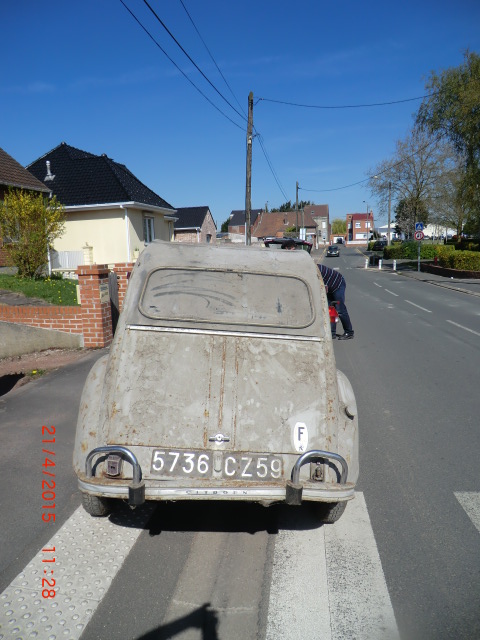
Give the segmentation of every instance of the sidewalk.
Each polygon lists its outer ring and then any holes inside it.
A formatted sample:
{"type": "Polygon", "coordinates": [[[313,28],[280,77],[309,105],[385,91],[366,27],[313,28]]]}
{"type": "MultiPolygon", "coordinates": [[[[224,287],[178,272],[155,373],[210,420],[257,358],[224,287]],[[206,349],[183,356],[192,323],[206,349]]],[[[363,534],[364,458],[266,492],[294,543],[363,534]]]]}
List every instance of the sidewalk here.
{"type": "MultiPolygon", "coordinates": [[[[419,271],[417,266],[412,268],[410,260],[396,260],[396,270],[394,271],[394,260],[382,260],[382,271],[389,271],[405,277],[412,278],[433,285],[461,292],[466,294],[480,297],[480,279],[459,278],[444,276],[427,272],[419,271]]],[[[379,271],[379,266],[369,266],[368,270],[373,271],[379,271]]],[[[364,254],[366,259],[368,254],[364,254]]]]}

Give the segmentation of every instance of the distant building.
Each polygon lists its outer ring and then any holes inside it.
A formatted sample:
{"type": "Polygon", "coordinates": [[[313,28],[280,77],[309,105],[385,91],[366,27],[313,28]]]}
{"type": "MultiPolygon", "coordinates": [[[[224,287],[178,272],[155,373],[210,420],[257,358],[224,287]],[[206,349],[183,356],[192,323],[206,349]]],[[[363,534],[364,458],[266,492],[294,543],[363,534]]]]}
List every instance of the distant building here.
{"type": "Polygon", "coordinates": [[[352,244],[363,245],[367,244],[373,233],[374,227],[374,221],[373,212],[367,213],[359,213],[347,214],[346,218],[347,236],[347,243],[352,244]]]}
{"type": "Polygon", "coordinates": [[[284,237],[284,234],[293,235],[286,230],[298,226],[299,232],[303,222],[306,231],[306,235],[305,239],[312,242],[316,247],[317,229],[317,225],[312,216],[309,208],[304,208],[303,214],[301,210],[284,212],[261,212],[256,221],[252,233],[254,237],[261,240],[266,237],[284,237]]]}
{"type": "Polygon", "coordinates": [[[178,217],[174,225],[174,242],[180,242],[209,243],[216,239],[217,231],[213,217],[208,206],[192,207],[178,208],[175,215],[178,217]]]}
{"type": "Polygon", "coordinates": [[[304,212],[308,212],[311,216],[317,227],[316,234],[316,245],[314,242],[314,246],[318,246],[321,244],[330,243],[331,239],[331,226],[329,218],[329,205],[324,204],[322,205],[305,205],[304,212]]]}
{"type": "MultiPolygon", "coordinates": [[[[246,214],[245,210],[232,210],[229,220],[228,227],[229,238],[233,242],[245,242],[245,228],[246,214]]],[[[263,211],[260,209],[252,209],[250,213],[250,229],[252,235],[253,233],[253,228],[259,215],[263,211]]]]}

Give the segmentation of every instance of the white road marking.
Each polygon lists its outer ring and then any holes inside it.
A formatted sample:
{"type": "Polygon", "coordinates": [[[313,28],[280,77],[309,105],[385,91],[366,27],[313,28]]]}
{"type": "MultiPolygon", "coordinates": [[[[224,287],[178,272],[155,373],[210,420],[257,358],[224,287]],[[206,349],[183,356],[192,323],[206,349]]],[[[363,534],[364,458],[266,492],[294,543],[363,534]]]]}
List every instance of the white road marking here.
{"type": "Polygon", "coordinates": [[[383,288],[382,285],[381,285],[376,282],[374,282],[374,285],[380,288],[383,288]]]}
{"type": "Polygon", "coordinates": [[[419,309],[429,313],[431,313],[431,310],[429,310],[414,303],[408,300],[406,300],[404,301],[410,304],[415,307],[419,308],[419,309]]]}
{"type": "Polygon", "coordinates": [[[8,638],[66,638],[76,640],[80,637],[143,529],[151,513],[148,506],[131,512],[128,516],[114,514],[111,518],[92,518],[80,506],[44,547],[56,551],[45,553],[40,551],[0,596],[0,640],[8,638]],[[55,597],[49,598],[46,590],[55,589],[55,597]],[[42,563],[42,559],[51,559],[55,557],[55,562],[42,563]]]}
{"type": "Polygon", "coordinates": [[[351,640],[392,640],[399,637],[398,631],[381,564],[363,494],[357,492],[355,499],[348,504],[345,513],[335,525],[327,525],[314,530],[298,531],[280,530],[276,540],[268,616],[267,640],[286,638],[290,640],[351,640]]]}
{"type": "Polygon", "coordinates": [[[455,492],[455,496],[468,515],[472,522],[480,533],[480,492],[455,492]]]}
{"type": "Polygon", "coordinates": [[[480,333],[459,324],[450,320],[447,320],[445,321],[465,331],[469,332],[478,336],[480,336],[480,333]]]}
{"type": "Polygon", "coordinates": [[[399,297],[399,294],[393,292],[387,289],[384,290],[394,296],[399,297]]]}

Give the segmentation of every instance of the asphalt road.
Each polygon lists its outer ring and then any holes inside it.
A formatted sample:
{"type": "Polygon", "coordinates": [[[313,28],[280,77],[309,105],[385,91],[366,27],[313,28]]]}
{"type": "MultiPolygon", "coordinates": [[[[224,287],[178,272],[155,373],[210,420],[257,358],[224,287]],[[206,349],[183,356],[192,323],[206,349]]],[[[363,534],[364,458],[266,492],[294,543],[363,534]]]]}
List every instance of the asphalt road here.
{"type": "Polygon", "coordinates": [[[342,248],[340,257],[324,260],[329,266],[338,267],[347,279],[347,303],[355,331],[355,340],[334,342],[337,365],[352,381],[359,409],[361,473],[357,496],[336,526],[319,527],[308,511],[255,505],[201,504],[165,504],[152,509],[119,509],[110,519],[93,519],[82,514],[71,465],[73,438],[80,393],[89,368],[99,353],[80,363],[51,374],[3,397],[0,402],[2,447],[0,460],[2,540],[0,551],[0,585],[8,615],[0,620],[0,631],[13,638],[16,621],[36,607],[47,610],[45,601],[29,602],[36,594],[29,581],[40,565],[38,551],[50,540],[59,549],[57,574],[59,593],[69,595],[50,616],[67,637],[84,639],[123,638],[202,640],[258,639],[393,640],[398,625],[402,640],[477,640],[480,636],[480,496],[478,365],[480,346],[480,298],[386,271],[364,270],[364,256],[354,249],[342,248]],[[41,424],[55,424],[58,436],[55,452],[57,489],[55,524],[41,521],[41,424]]]}
{"type": "Polygon", "coordinates": [[[334,343],[337,365],[352,381],[359,409],[361,454],[359,490],[364,491],[398,624],[406,639],[480,638],[480,535],[464,512],[455,493],[480,492],[478,364],[480,353],[480,298],[392,272],[364,268],[364,256],[353,249],[344,248],[339,259],[326,259],[325,263],[339,268],[347,280],[347,304],[355,331],[355,340],[334,343]]]}

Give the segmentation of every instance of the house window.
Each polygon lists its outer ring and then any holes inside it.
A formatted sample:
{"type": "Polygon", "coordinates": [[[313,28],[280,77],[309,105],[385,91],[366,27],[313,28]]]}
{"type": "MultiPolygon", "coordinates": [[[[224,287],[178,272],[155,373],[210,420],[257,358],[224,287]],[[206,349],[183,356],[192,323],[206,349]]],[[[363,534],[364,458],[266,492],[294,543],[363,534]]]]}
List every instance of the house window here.
{"type": "Polygon", "coordinates": [[[361,228],[361,224],[360,222],[356,222],[355,224],[355,228],[361,228]]]}
{"type": "Polygon", "coordinates": [[[154,227],[154,218],[145,216],[143,219],[144,235],[144,243],[148,243],[152,242],[155,238],[154,227]]]}
{"type": "Polygon", "coordinates": [[[212,236],[211,234],[207,234],[206,237],[206,243],[211,243],[212,236]]]}

